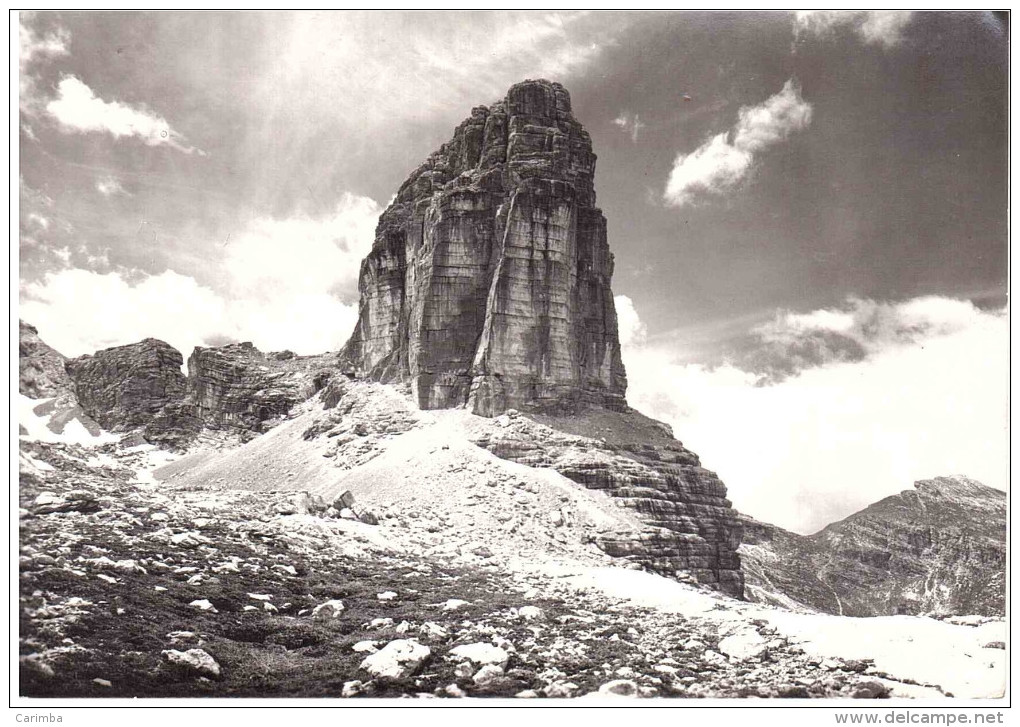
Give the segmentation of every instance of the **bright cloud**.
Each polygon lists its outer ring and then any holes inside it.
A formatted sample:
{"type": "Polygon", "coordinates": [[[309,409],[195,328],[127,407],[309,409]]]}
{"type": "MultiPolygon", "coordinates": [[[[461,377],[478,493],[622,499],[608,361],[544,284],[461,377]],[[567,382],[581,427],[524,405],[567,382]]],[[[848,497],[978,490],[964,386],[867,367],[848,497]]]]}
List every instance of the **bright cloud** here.
{"type": "MultiPolygon", "coordinates": [[[[219,276],[225,281],[224,292],[217,292],[173,271],[142,277],[135,283],[121,272],[100,273],[75,267],[46,275],[41,281],[22,285],[20,316],[38,327],[45,340],[66,355],[78,355],[151,337],[165,340],[187,356],[195,345],[207,345],[225,340],[251,341],[264,351],[289,349],[303,355],[335,350],[345,342],[357,320],[356,287],[361,260],[371,247],[380,206],[369,198],[345,194],[332,215],[322,219],[298,218],[283,220],[259,219],[228,240],[219,276]]],[[[97,267],[105,261],[100,256],[88,262],[97,267]]]]}
{"type": "Polygon", "coordinates": [[[799,11],[795,14],[794,25],[795,36],[799,39],[808,35],[818,37],[829,36],[837,27],[851,27],[864,43],[893,47],[902,41],[904,28],[913,20],[914,13],[910,11],[851,11],[821,10],[819,11],[799,11]]]}
{"type": "Polygon", "coordinates": [[[735,186],[750,170],[756,155],[786,139],[791,133],[804,129],[811,123],[812,106],[803,100],[799,87],[792,79],[787,81],[782,90],[757,106],[743,107],[739,110],[737,124],[729,131],[713,136],[691,153],[678,155],[668,179],[664,198],[669,205],[680,206],[693,202],[697,194],[720,194],[735,186]]]}
{"type": "Polygon", "coordinates": [[[96,188],[103,196],[108,197],[116,195],[127,195],[129,194],[115,177],[109,176],[100,179],[96,181],[96,188]]]}
{"type": "Polygon", "coordinates": [[[256,219],[241,233],[226,242],[226,267],[234,296],[276,298],[310,291],[337,292],[348,296],[355,295],[361,261],[371,249],[376,224],[382,209],[373,199],[345,193],[332,214],[323,218],[296,217],[280,220],[268,218],[256,219]]]}
{"type": "Polygon", "coordinates": [[[860,357],[804,360],[785,377],[762,386],[762,374],[732,363],[714,368],[676,362],[676,351],[652,344],[624,346],[631,406],[671,424],[678,438],[700,455],[705,466],[719,472],[736,507],[747,514],[801,533],[814,531],[881,498],[911,487],[915,480],[948,474],[966,474],[1000,490],[1008,488],[1008,318],[1005,311],[984,312],[966,301],[927,296],[899,303],[851,302],[845,309],[779,315],[769,329],[755,333],[765,345],[776,339],[790,341],[821,331],[845,335],[864,349],[860,357]]]}
{"type": "Polygon", "coordinates": [[[625,295],[617,295],[614,299],[618,322],[619,338],[622,346],[628,346],[643,343],[647,336],[647,329],[645,325],[640,319],[631,298],[625,295]]]}
{"type": "Polygon", "coordinates": [[[613,120],[613,123],[629,134],[633,143],[637,143],[640,131],[647,126],[640,119],[638,114],[631,115],[629,112],[623,112],[617,118],[613,120]]]}
{"type": "Polygon", "coordinates": [[[102,132],[109,133],[115,138],[137,138],[150,147],[164,145],[186,153],[204,153],[184,143],[184,137],[173,129],[165,119],[147,110],[135,108],[117,101],[107,102],[97,97],[91,88],[74,76],[67,76],[58,83],[57,96],[46,104],[46,112],[58,122],[63,130],[77,133],[102,132]]]}

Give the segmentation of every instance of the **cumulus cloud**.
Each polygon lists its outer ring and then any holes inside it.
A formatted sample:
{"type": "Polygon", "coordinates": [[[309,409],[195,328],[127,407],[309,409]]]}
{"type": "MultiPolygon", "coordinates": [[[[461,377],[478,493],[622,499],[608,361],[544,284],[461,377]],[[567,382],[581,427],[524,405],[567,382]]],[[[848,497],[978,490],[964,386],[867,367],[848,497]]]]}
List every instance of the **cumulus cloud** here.
{"type": "Polygon", "coordinates": [[[757,106],[743,107],[738,111],[738,121],[731,130],[712,136],[693,152],[677,156],[668,179],[664,197],[667,203],[674,206],[682,206],[692,203],[698,194],[720,194],[734,187],[749,171],[757,155],[784,140],[792,133],[806,128],[811,122],[813,107],[802,98],[799,86],[791,79],[786,82],[781,91],[757,106]]]}
{"type": "Polygon", "coordinates": [[[622,346],[630,346],[643,343],[647,337],[647,329],[645,324],[641,321],[631,298],[625,295],[616,295],[614,300],[618,323],[619,338],[622,346]]]}
{"type": "Polygon", "coordinates": [[[186,153],[205,153],[186,144],[183,136],[170,127],[169,123],[160,116],[144,108],[137,108],[115,101],[109,102],[97,97],[91,88],[74,76],[67,76],[60,81],[57,88],[57,96],[46,104],[46,112],[60,124],[61,129],[68,132],[87,133],[94,132],[107,133],[116,138],[136,138],[149,146],[167,146],[186,153]]]}
{"type": "Polygon", "coordinates": [[[966,474],[1000,490],[1008,488],[1008,316],[1004,310],[982,311],[969,302],[941,297],[922,297],[898,303],[855,301],[840,309],[778,314],[772,323],[753,332],[751,338],[765,345],[774,341],[794,342],[821,332],[835,334],[860,346],[854,356],[824,355],[813,361],[803,357],[783,376],[763,381],[763,374],[738,360],[715,366],[679,363],[679,351],[653,342],[624,346],[631,406],[673,425],[676,436],[700,455],[704,465],[720,474],[736,507],[747,514],[801,533],[810,533],[877,500],[911,487],[917,479],[949,474],[966,474]]]}
{"type": "Polygon", "coordinates": [[[819,10],[817,11],[799,11],[795,13],[794,28],[796,38],[800,39],[807,36],[824,37],[831,35],[835,29],[843,27],[851,28],[862,41],[868,44],[880,45],[887,48],[895,46],[903,40],[903,30],[913,19],[914,15],[913,11],[853,11],[819,10]]]}
{"type": "Polygon", "coordinates": [[[110,197],[116,195],[129,195],[117,178],[110,176],[96,180],[96,190],[106,197],[110,197]]]}
{"type": "MultiPolygon", "coordinates": [[[[37,326],[45,340],[66,355],[79,355],[110,346],[130,343],[151,336],[167,341],[187,357],[194,345],[219,345],[226,341],[251,341],[263,351],[289,349],[303,355],[335,350],[349,337],[357,318],[356,284],[361,259],[371,247],[380,206],[369,198],[345,193],[332,214],[323,218],[259,219],[226,240],[218,275],[224,282],[223,289],[216,291],[172,270],[151,276],[134,271],[99,272],[75,267],[53,273],[21,286],[21,317],[37,326]]],[[[108,266],[105,254],[88,258],[89,267],[108,266]]]]}
{"type": "Polygon", "coordinates": [[[637,143],[640,132],[647,125],[641,122],[638,114],[631,115],[629,112],[623,112],[612,122],[619,127],[631,137],[632,142],[637,143]]]}
{"type": "Polygon", "coordinates": [[[331,215],[320,218],[294,217],[285,219],[261,218],[252,221],[247,228],[225,241],[226,267],[235,297],[276,297],[309,291],[335,292],[348,296],[355,294],[361,261],[371,248],[376,224],[383,208],[371,198],[345,193],[331,215]]]}

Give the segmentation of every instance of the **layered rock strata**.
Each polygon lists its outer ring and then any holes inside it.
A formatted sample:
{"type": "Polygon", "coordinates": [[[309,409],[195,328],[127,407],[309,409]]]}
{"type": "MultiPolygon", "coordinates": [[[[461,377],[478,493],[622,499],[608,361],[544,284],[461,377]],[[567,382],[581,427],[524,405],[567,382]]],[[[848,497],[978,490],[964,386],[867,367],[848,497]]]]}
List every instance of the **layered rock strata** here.
{"type": "Polygon", "coordinates": [[[299,357],[289,352],[264,354],[248,342],[214,348],[196,347],[188,361],[188,376],[181,372],[183,357],[176,349],[157,339],[147,339],[139,343],[107,349],[66,362],[67,379],[85,413],[110,432],[138,431],[147,442],[182,450],[204,429],[259,433],[287,415],[294,406],[315,394],[331,378],[335,361],[331,355],[299,357]]]}
{"type": "Polygon", "coordinates": [[[617,499],[620,505],[635,510],[647,525],[636,537],[631,533],[600,533],[596,544],[610,556],[625,558],[658,573],[683,580],[693,580],[740,598],[743,594],[743,578],[736,550],[741,540],[741,525],[726,496],[725,486],[714,473],[701,467],[698,457],[673,438],[668,427],[631,410],[625,412],[604,412],[589,418],[548,417],[549,427],[512,411],[496,418],[497,427],[477,438],[474,442],[500,457],[535,467],[547,467],[588,488],[601,490],[617,499]],[[595,437],[563,432],[560,428],[585,431],[595,437]],[[598,422],[597,426],[585,427],[584,423],[598,422]]]}
{"type": "Polygon", "coordinates": [[[264,422],[286,415],[294,405],[306,399],[315,392],[314,384],[294,372],[281,369],[277,362],[292,360],[293,354],[280,358],[269,358],[249,342],[214,348],[196,347],[188,360],[188,398],[194,409],[194,415],[210,428],[240,428],[260,432],[264,422]]]}
{"type": "Polygon", "coordinates": [[[593,405],[614,408],[625,406],[626,377],[620,356],[616,314],[610,284],[614,262],[607,243],[605,218],[595,204],[594,179],[595,159],[589,135],[572,115],[569,94],[561,85],[545,81],[528,81],[512,86],[504,100],[478,108],[454,131],[454,136],[410,175],[380,218],[372,251],[361,264],[359,321],[341,356],[349,370],[382,382],[408,382],[421,409],[467,406],[475,413],[491,416],[512,407],[529,411],[578,410],[593,405]]]}
{"type": "Polygon", "coordinates": [[[162,341],[150,338],[138,343],[106,349],[68,361],[65,367],[71,378],[76,396],[83,409],[106,430],[117,432],[143,428],[168,405],[184,401],[186,393],[186,379],[181,370],[183,358],[179,351],[162,341]]]}
{"type": "Polygon", "coordinates": [[[853,616],[910,614],[1002,616],[1005,608],[1006,494],[965,477],[955,476],[918,481],[912,489],[884,499],[808,537],[748,519],[744,523],[744,543],[740,549],[750,599],[790,605],[787,600],[824,612],[853,616]]]}

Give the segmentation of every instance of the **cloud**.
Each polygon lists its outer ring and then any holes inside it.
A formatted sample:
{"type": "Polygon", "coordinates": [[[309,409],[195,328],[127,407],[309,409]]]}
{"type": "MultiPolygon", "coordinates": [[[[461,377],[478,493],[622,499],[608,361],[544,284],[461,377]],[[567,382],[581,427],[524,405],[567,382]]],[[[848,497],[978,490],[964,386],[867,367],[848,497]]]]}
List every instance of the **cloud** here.
{"type": "Polygon", "coordinates": [[[96,190],[106,197],[110,197],[116,195],[123,195],[130,196],[117,178],[110,176],[96,180],[96,190]]]}
{"type": "Polygon", "coordinates": [[[29,25],[25,21],[25,13],[19,19],[19,66],[23,71],[29,63],[41,57],[56,57],[68,55],[69,51],[70,34],[65,29],[58,27],[47,34],[39,34],[29,25]]]}
{"type": "MultiPolygon", "coordinates": [[[[21,12],[19,16],[19,110],[23,116],[32,117],[37,116],[45,102],[44,94],[40,91],[38,73],[40,66],[46,62],[69,54],[70,34],[65,28],[58,27],[46,33],[37,32],[32,26],[31,22],[35,16],[35,13],[21,12]]],[[[31,127],[22,123],[27,139],[37,140],[31,127]]]]}
{"type": "Polygon", "coordinates": [[[1000,490],[1008,488],[1008,316],[1004,310],[983,311],[967,301],[938,297],[923,297],[897,303],[854,300],[842,309],[778,314],[774,322],[751,333],[758,341],[794,341],[820,333],[836,334],[860,345],[860,356],[824,355],[815,362],[802,360],[787,375],[762,385],[762,374],[737,361],[714,366],[678,362],[680,352],[674,347],[652,342],[623,347],[630,386],[627,399],[634,408],[671,423],[677,436],[726,482],[733,505],[749,515],[807,534],[889,495],[908,489],[919,479],[948,474],[966,474],[1000,490]]]}
{"type": "Polygon", "coordinates": [[[818,11],[799,11],[795,13],[794,22],[795,37],[798,41],[805,36],[824,37],[831,36],[835,29],[843,27],[851,28],[863,42],[890,48],[902,42],[904,29],[913,19],[914,13],[910,11],[852,11],[820,10],[818,11]]]}
{"type": "Polygon", "coordinates": [[[237,297],[274,297],[300,293],[310,290],[325,292],[334,291],[347,297],[356,296],[361,261],[371,249],[376,224],[382,209],[378,203],[367,197],[344,193],[332,214],[319,218],[302,216],[283,219],[259,218],[251,222],[246,229],[224,241],[227,268],[232,294],[237,297]]]}
{"type": "MultiPolygon", "coordinates": [[[[216,291],[172,270],[150,276],[134,270],[105,272],[74,268],[46,274],[40,281],[21,284],[21,316],[38,327],[44,339],[64,354],[76,356],[110,346],[128,344],[152,336],[169,342],[187,357],[194,346],[246,340],[266,351],[288,349],[304,355],[338,349],[347,339],[357,319],[357,282],[361,259],[371,247],[380,206],[369,198],[345,193],[332,214],[323,218],[257,219],[227,240],[218,273],[224,289],[216,291]]],[[[109,265],[105,255],[88,257],[89,267],[109,265]]]]}
{"type": "Polygon", "coordinates": [[[786,139],[791,133],[804,129],[811,123],[812,106],[803,100],[799,86],[791,79],[786,82],[781,91],[757,106],[743,107],[738,111],[738,121],[731,130],[711,137],[693,152],[678,155],[668,179],[664,197],[668,204],[679,207],[693,202],[697,194],[721,194],[736,185],[750,170],[756,155],[786,139]]]}
{"type": "Polygon", "coordinates": [[[624,112],[612,122],[630,135],[632,142],[637,143],[639,134],[642,129],[647,125],[641,122],[638,114],[630,115],[629,112],[624,112]]]}
{"type": "Polygon", "coordinates": [[[434,115],[463,117],[464,110],[482,101],[491,102],[503,97],[510,85],[525,78],[544,78],[563,81],[593,64],[627,19],[617,17],[612,24],[596,13],[500,12],[466,15],[443,13],[344,13],[343,23],[328,22],[315,13],[302,13],[282,18],[274,32],[274,67],[257,88],[267,106],[281,105],[281,89],[286,89],[284,116],[321,119],[322,86],[342,90],[344,103],[332,105],[323,123],[363,126],[423,119],[434,115]],[[322,73],[309,76],[308,67],[322,69],[322,73]],[[348,68],[358,68],[357,74],[349,74],[348,68]]]}
{"type": "Polygon", "coordinates": [[[185,144],[184,137],[172,128],[165,119],[147,110],[135,108],[117,101],[107,102],[97,97],[91,88],[74,76],[66,76],[58,83],[57,96],[46,104],[46,112],[60,124],[61,130],[80,133],[105,132],[118,139],[125,137],[138,139],[148,146],[168,146],[188,154],[196,152],[205,155],[201,151],[185,144]]]}
{"type": "Polygon", "coordinates": [[[614,299],[618,322],[619,338],[622,346],[628,346],[643,343],[647,337],[647,329],[645,325],[640,319],[631,298],[625,295],[617,295],[614,299]]]}

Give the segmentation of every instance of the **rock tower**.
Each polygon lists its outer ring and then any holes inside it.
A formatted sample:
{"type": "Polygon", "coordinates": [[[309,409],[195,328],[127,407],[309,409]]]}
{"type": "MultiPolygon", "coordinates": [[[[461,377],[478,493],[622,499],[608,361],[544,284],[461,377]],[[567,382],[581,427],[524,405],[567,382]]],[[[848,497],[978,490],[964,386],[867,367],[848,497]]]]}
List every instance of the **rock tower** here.
{"type": "Polygon", "coordinates": [[[359,321],[340,358],[351,372],[385,382],[408,382],[421,409],[467,406],[474,413],[491,416],[510,408],[528,411],[573,411],[593,405],[616,410],[625,406],[626,375],[621,360],[615,307],[610,285],[614,261],[607,242],[605,218],[595,204],[594,175],[596,159],[589,135],[572,114],[569,94],[559,83],[529,80],[512,86],[504,99],[489,107],[479,106],[456,129],[452,138],[412,172],[378,222],[374,247],[361,266],[359,321]]]}

